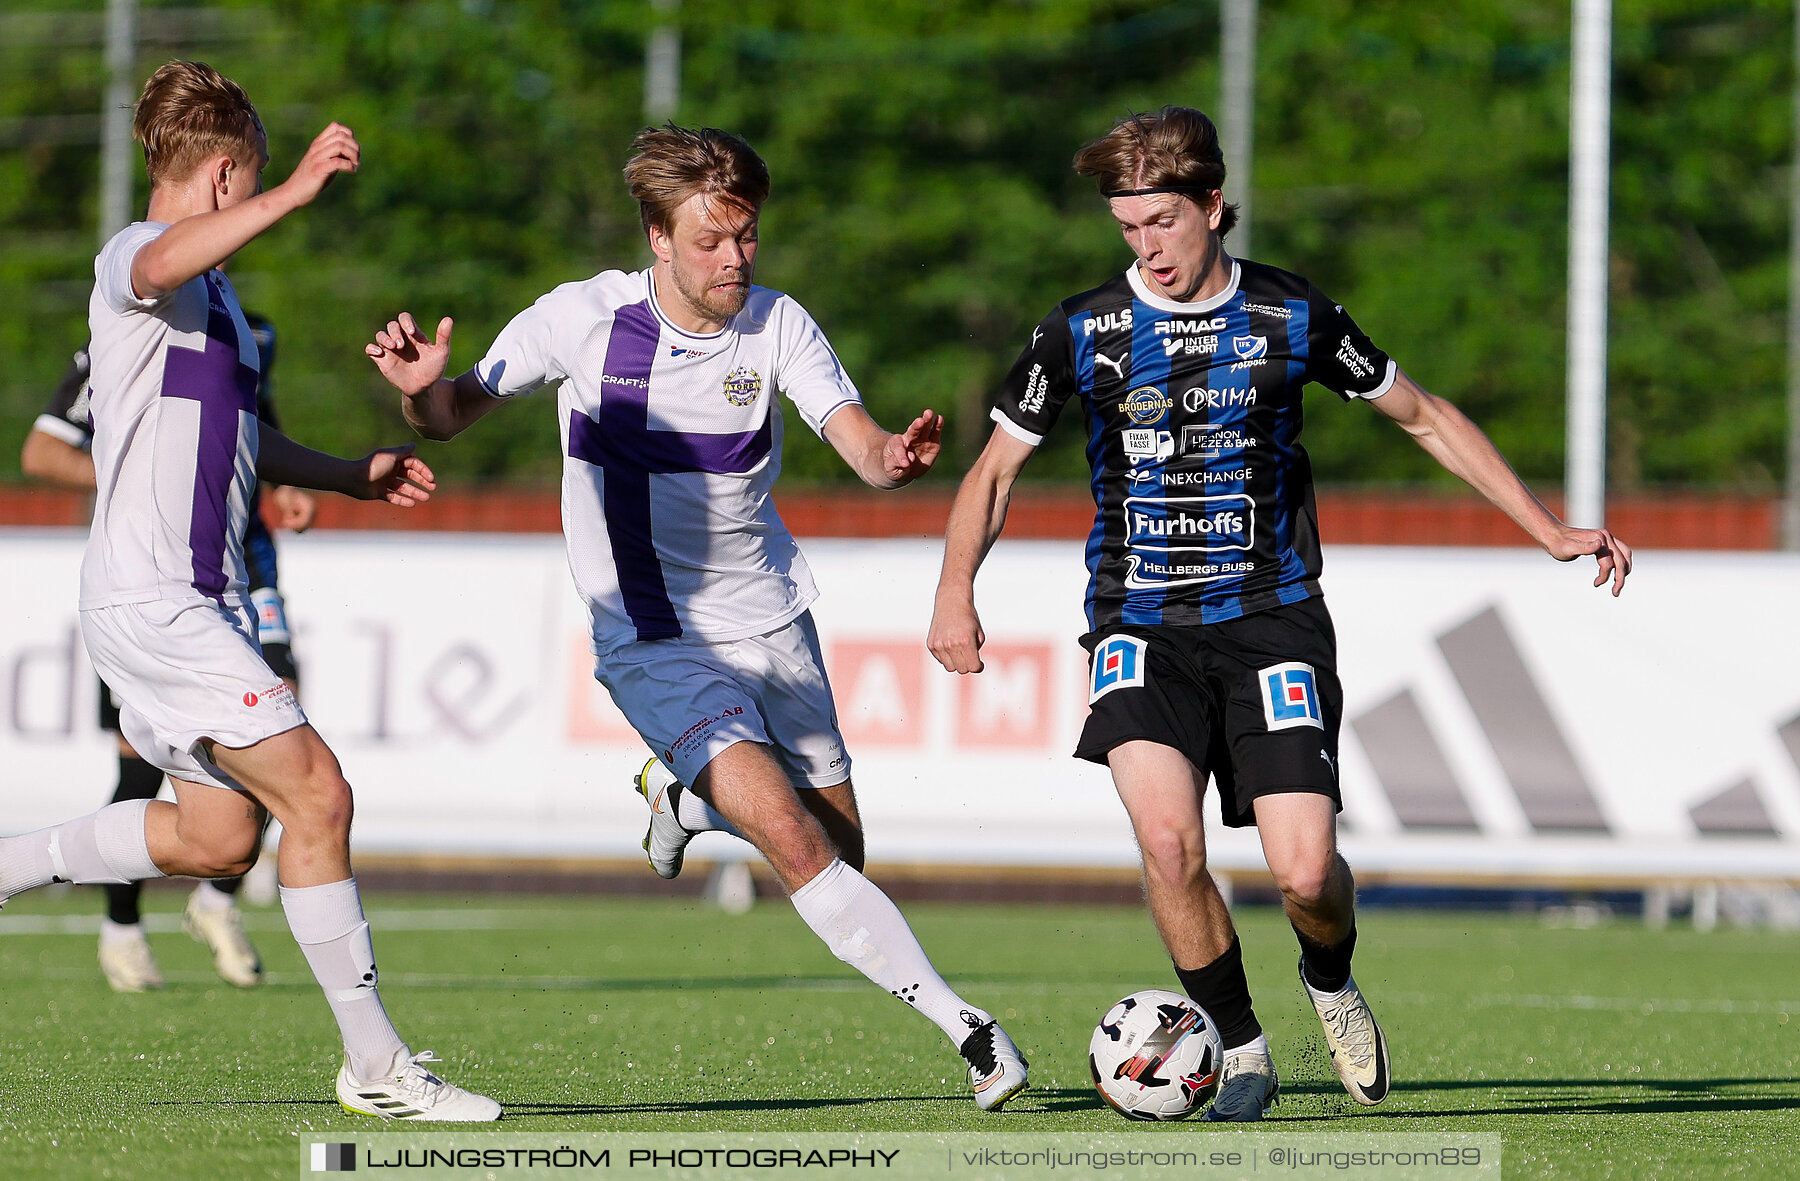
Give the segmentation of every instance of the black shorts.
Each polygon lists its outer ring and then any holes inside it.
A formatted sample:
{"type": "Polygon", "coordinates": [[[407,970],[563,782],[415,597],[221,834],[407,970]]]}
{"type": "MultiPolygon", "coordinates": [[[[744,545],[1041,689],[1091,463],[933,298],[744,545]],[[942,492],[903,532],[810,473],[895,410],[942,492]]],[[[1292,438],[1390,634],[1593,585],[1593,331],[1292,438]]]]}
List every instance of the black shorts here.
{"type": "MultiPolygon", "coordinates": [[[[261,645],[262,656],[273,672],[284,679],[298,683],[298,673],[290,645],[286,643],[270,643],[261,645]]],[[[120,728],[120,706],[109,686],[104,681],[99,680],[98,719],[100,729],[117,734],[120,728]]]]}
{"type": "Polygon", "coordinates": [[[1323,599],[1315,598],[1208,625],[1122,625],[1105,628],[1081,638],[1090,655],[1090,712],[1074,755],[1104,765],[1111,750],[1128,741],[1147,740],[1179,750],[1218,787],[1224,823],[1232,827],[1254,826],[1253,801],[1260,796],[1296,792],[1326,795],[1342,810],[1336,770],[1343,695],[1336,671],[1335,632],[1323,599]]]}

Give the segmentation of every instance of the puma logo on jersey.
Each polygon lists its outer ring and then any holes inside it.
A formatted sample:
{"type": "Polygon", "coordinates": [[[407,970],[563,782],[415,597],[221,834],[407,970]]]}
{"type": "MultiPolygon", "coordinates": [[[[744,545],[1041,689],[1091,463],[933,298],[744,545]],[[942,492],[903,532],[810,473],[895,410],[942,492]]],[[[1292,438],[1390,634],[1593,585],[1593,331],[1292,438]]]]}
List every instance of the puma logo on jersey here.
{"type": "Polygon", "coordinates": [[[1129,362],[1129,354],[1117,362],[1098,350],[1095,350],[1095,366],[1105,365],[1113,370],[1120,381],[1125,381],[1124,364],[1129,362]]]}

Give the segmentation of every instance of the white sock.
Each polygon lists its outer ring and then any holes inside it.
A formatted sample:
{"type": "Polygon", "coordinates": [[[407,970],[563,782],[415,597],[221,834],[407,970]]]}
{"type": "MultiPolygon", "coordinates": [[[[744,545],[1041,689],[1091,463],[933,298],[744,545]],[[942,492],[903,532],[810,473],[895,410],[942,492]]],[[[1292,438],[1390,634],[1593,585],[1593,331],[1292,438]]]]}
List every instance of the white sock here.
{"type": "Polygon", "coordinates": [[[1270,1047],[1265,1035],[1261,1034],[1251,1041],[1235,1047],[1227,1048],[1224,1052],[1223,1057],[1229,1057],[1246,1052],[1259,1054],[1266,1057],[1270,1055],[1270,1047]]]}
{"type": "Polygon", "coordinates": [[[684,786],[680,787],[676,802],[675,814],[679,823],[690,832],[719,831],[744,839],[742,834],[730,821],[717,811],[698,794],[684,786]]]}
{"type": "Polygon", "coordinates": [[[151,801],[140,799],[111,804],[99,811],[50,828],[0,840],[0,900],[30,889],[60,881],[82,884],[119,884],[167,876],[153,863],[147,848],[145,816],[151,801]]]}
{"type": "Polygon", "coordinates": [[[950,990],[936,971],[899,910],[879,888],[841,860],[836,860],[793,894],[791,901],[802,918],[839,959],[855,968],[879,986],[910,1003],[941,1029],[959,1049],[972,1030],[992,1020],[988,1013],[969,1004],[950,990]]]}
{"type": "Polygon", "coordinates": [[[113,946],[121,943],[140,941],[146,937],[141,923],[121,924],[103,918],[99,941],[102,946],[113,946]]]}
{"type": "Polygon", "coordinates": [[[280,888],[281,901],[291,929],[324,993],[338,1024],[354,1076],[366,1082],[393,1077],[410,1057],[410,1052],[393,1027],[378,996],[378,977],[370,935],[354,877],[343,881],[312,887],[280,888]]]}
{"type": "Polygon", "coordinates": [[[211,881],[202,881],[195,890],[192,896],[196,908],[203,911],[222,911],[232,909],[236,904],[234,896],[219,890],[211,881]]]}

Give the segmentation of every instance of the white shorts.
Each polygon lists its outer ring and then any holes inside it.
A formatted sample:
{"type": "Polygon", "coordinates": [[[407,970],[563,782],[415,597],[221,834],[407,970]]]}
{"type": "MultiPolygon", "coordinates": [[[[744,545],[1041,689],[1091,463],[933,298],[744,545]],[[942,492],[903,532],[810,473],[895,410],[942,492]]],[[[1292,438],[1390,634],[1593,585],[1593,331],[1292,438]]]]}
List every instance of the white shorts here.
{"type": "Polygon", "coordinates": [[[813,621],[808,613],[770,633],[735,641],[700,643],[677,639],[631,642],[599,658],[595,674],[634,729],[683,783],[691,784],[699,772],[724,749],[742,740],[768,745],[797,787],[827,788],[850,779],[850,762],[842,739],[813,621]]]}
{"type": "Polygon", "coordinates": [[[305,724],[306,718],[292,692],[261,657],[256,622],[248,608],[236,609],[212,603],[152,602],[87,609],[81,612],[82,636],[93,664],[120,703],[120,734],[140,756],[172,777],[240,791],[245,790],[208,759],[199,743],[207,739],[226,748],[242,748],[305,724]]]}

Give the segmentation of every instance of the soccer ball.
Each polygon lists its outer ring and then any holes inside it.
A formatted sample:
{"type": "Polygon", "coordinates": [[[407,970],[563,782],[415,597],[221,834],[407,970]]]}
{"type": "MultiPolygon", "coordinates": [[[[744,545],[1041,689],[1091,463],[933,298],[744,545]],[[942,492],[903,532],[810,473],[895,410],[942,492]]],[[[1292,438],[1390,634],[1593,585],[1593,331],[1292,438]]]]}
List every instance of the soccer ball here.
{"type": "Polygon", "coordinates": [[[1182,1120],[1211,1101],[1216,1089],[1223,1055],[1222,1041],[1210,1016],[1191,999],[1170,991],[1146,990],[1129,995],[1113,1005],[1096,1028],[1090,1042],[1089,1062],[1094,1083],[1105,1102],[1124,1117],[1137,1120],[1182,1120]]]}

